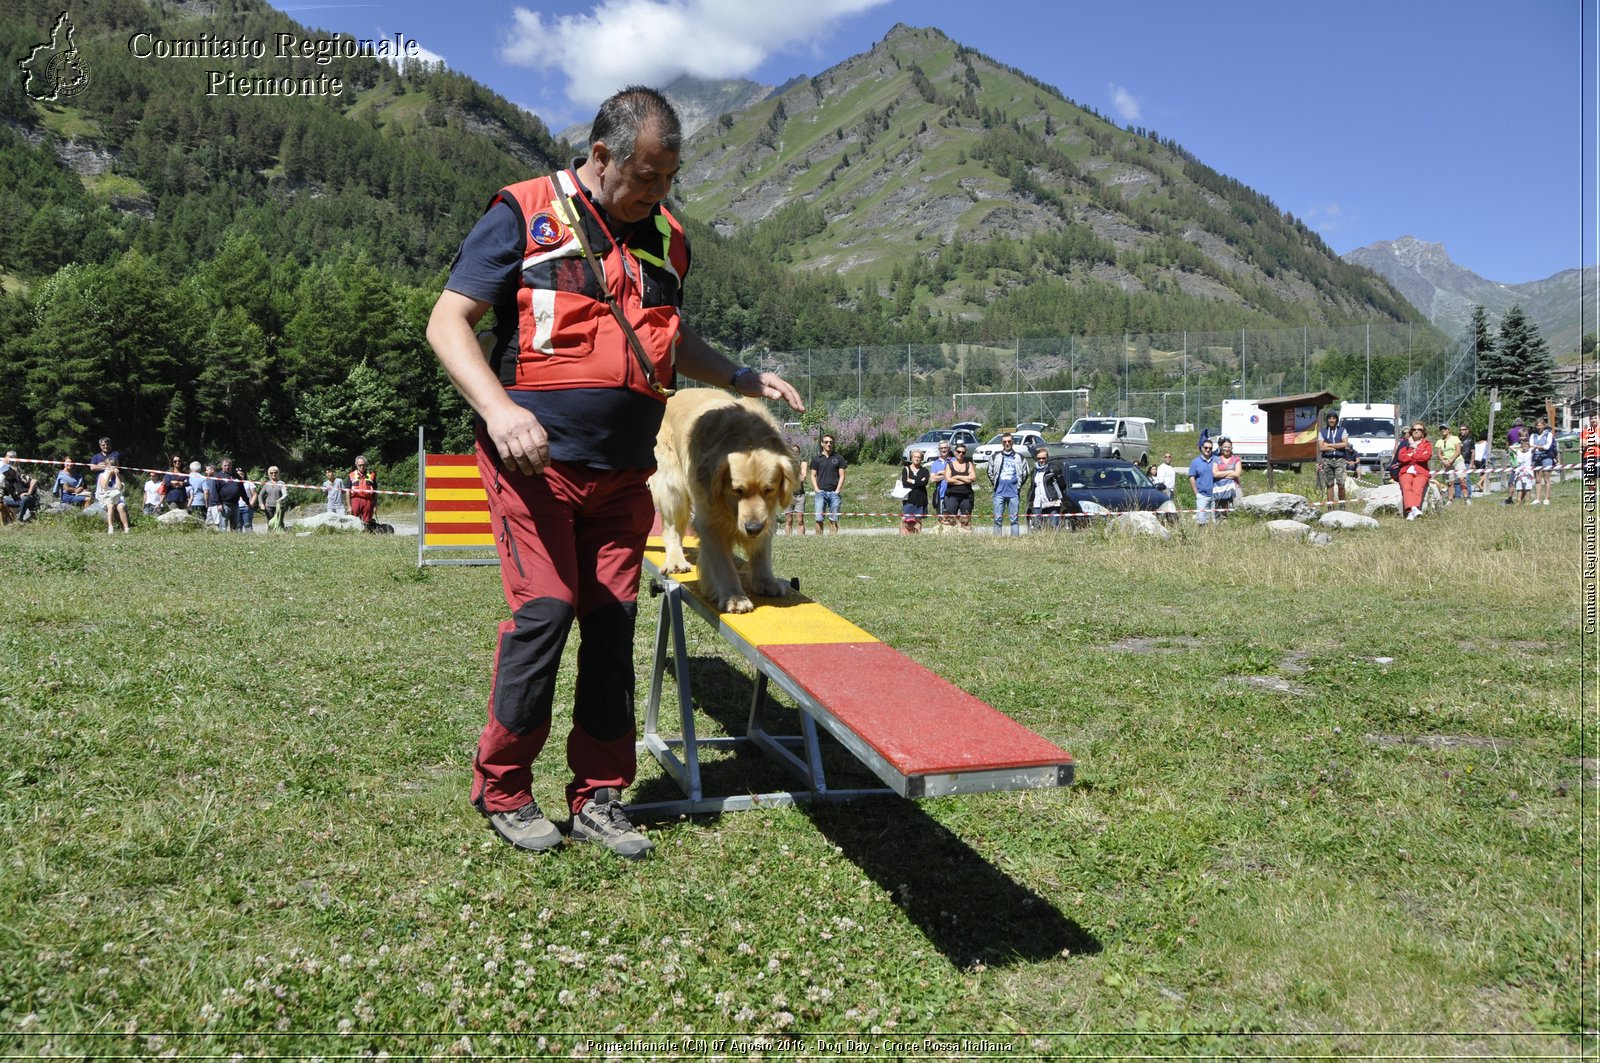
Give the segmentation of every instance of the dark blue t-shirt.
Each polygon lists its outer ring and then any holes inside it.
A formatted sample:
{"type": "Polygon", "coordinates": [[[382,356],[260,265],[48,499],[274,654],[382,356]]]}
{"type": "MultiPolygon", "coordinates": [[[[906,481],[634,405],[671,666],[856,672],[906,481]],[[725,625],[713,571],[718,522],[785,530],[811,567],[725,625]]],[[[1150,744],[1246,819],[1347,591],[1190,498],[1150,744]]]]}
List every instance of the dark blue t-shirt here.
{"type": "MultiPolygon", "coordinates": [[[[665,408],[658,399],[623,388],[579,388],[554,391],[509,390],[512,399],[536,416],[548,435],[551,459],[601,469],[649,469],[655,467],[654,446],[665,408]]],[[[496,307],[496,336],[508,337],[517,324],[516,298],[521,282],[521,264],[527,245],[516,211],[502,200],[483,214],[461,245],[445,288],[496,307]]],[[[624,244],[640,226],[656,227],[653,214],[634,226],[612,227],[611,232],[624,244]]]]}

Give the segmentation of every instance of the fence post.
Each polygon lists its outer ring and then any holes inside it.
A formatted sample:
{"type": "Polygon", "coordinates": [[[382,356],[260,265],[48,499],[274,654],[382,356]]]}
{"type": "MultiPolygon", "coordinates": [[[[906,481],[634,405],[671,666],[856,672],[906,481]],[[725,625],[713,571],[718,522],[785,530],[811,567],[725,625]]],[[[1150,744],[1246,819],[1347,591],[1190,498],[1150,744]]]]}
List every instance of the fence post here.
{"type": "Polygon", "coordinates": [[[424,546],[426,539],[425,499],[426,489],[425,480],[426,468],[425,427],[419,424],[417,433],[418,449],[417,529],[418,553],[418,568],[422,568],[424,564],[424,546]]]}

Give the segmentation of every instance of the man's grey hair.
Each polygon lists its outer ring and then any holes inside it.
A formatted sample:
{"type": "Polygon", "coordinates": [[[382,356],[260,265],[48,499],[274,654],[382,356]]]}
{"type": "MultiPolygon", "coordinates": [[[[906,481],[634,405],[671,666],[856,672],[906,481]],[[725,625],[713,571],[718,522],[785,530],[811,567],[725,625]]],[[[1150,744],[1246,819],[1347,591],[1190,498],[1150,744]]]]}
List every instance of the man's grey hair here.
{"type": "Polygon", "coordinates": [[[681,121],[674,107],[659,90],[635,84],[622,90],[602,102],[591,128],[589,143],[604,142],[618,164],[625,164],[634,154],[640,132],[648,128],[655,133],[661,148],[675,152],[681,150],[682,136],[681,121]]]}

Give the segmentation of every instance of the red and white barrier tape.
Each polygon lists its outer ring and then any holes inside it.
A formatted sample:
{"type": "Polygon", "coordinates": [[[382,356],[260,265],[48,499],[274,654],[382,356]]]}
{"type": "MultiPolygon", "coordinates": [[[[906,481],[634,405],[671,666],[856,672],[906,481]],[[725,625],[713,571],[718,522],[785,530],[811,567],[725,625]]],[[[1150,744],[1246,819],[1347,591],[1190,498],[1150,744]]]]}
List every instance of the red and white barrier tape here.
{"type": "MultiPolygon", "coordinates": [[[[207,477],[203,474],[193,474],[185,470],[148,469],[140,467],[119,465],[119,470],[128,474],[141,474],[147,476],[181,475],[187,481],[191,475],[200,475],[202,479],[223,480],[229,478],[220,476],[207,477]]],[[[15,462],[20,465],[28,464],[59,468],[62,463],[58,460],[16,458],[15,462]]],[[[314,491],[324,491],[322,484],[304,484],[280,480],[276,483],[286,487],[314,491]]],[[[419,493],[412,491],[399,491],[376,489],[371,493],[379,495],[416,498],[419,493]]],[[[93,458],[83,462],[74,461],[75,468],[89,469],[93,458]]],[[[251,482],[258,487],[274,481],[251,478],[251,482]]],[[[351,491],[347,483],[346,492],[351,491]]]]}

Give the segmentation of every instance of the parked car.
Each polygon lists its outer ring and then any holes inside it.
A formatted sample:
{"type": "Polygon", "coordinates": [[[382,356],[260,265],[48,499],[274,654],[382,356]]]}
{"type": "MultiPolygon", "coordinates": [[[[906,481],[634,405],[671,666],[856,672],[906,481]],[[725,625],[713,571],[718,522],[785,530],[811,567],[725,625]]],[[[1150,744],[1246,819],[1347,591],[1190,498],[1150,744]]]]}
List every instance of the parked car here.
{"type": "Polygon", "coordinates": [[[936,429],[925,432],[903,447],[902,454],[902,462],[909,461],[912,450],[922,450],[924,454],[924,461],[930,461],[937,454],[938,446],[941,442],[949,440],[953,433],[951,429],[936,429]]]}
{"type": "Polygon", "coordinates": [[[952,448],[959,444],[966,444],[970,456],[977,446],[977,438],[971,430],[958,427],[950,429],[935,429],[924,433],[902,448],[902,461],[909,461],[911,452],[916,449],[924,450],[924,463],[933,461],[938,455],[938,446],[941,441],[949,442],[952,448]]]}
{"type": "Polygon", "coordinates": [[[1067,458],[1059,466],[1066,493],[1063,511],[1074,528],[1088,525],[1112,513],[1139,511],[1155,512],[1165,521],[1177,520],[1177,504],[1138,467],[1124,460],[1104,458],[1067,458]]]}
{"type": "Polygon", "coordinates": [[[1093,415],[1078,418],[1061,441],[1069,446],[1068,454],[1120,459],[1135,463],[1149,453],[1147,418],[1120,417],[1113,415],[1093,415]]]}
{"type": "MultiPolygon", "coordinates": [[[[1027,456],[1031,462],[1038,448],[1043,445],[1052,461],[1068,456],[1068,449],[1064,444],[1047,441],[1038,430],[1027,428],[1020,428],[1012,432],[1015,449],[1027,456]]],[[[976,461],[980,463],[987,463],[995,452],[999,452],[1002,446],[1001,440],[1006,433],[1002,432],[995,435],[986,443],[979,446],[972,452],[976,461]]]]}

